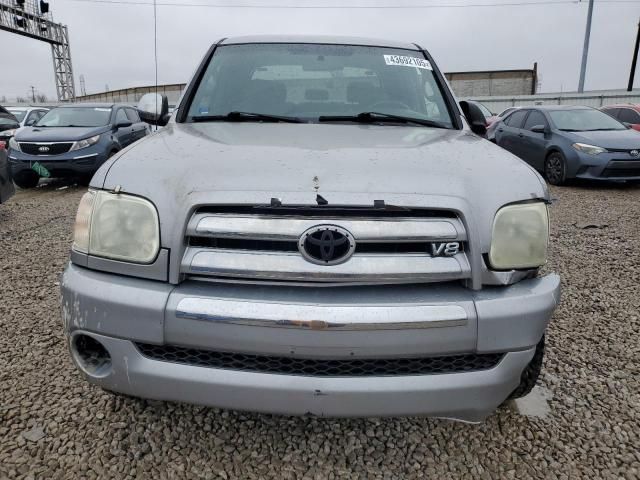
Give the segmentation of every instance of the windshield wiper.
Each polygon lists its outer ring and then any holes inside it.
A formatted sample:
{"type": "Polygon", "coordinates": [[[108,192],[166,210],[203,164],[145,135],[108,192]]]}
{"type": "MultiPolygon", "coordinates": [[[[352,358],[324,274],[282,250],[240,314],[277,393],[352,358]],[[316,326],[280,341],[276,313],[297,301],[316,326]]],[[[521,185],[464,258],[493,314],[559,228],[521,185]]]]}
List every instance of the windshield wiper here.
{"type": "Polygon", "coordinates": [[[318,119],[319,122],[338,122],[342,121],[364,123],[385,122],[406,123],[410,123],[437,128],[441,128],[445,129],[450,128],[441,123],[429,120],[402,116],[378,112],[362,112],[356,115],[344,115],[320,116],[318,119]]]}
{"type": "Polygon", "coordinates": [[[225,115],[215,115],[193,116],[192,119],[193,122],[227,121],[235,122],[250,121],[281,122],[294,123],[304,123],[300,118],[267,114],[255,113],[248,112],[232,111],[225,115]]]}

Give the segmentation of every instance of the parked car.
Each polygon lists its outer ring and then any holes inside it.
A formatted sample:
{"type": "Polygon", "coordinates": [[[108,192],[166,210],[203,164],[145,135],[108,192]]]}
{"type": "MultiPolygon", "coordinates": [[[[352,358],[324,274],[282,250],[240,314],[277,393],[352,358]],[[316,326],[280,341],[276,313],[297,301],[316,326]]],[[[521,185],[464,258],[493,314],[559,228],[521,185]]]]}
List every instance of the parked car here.
{"type": "Polygon", "coordinates": [[[490,125],[495,117],[496,116],[490,109],[480,102],[474,101],[469,101],[469,103],[472,103],[478,107],[481,111],[485,119],[485,121],[486,127],[491,126],[490,125]]]}
{"type": "Polygon", "coordinates": [[[611,105],[603,107],[600,110],[610,115],[621,122],[626,124],[636,131],[640,131],[640,105],[636,104],[621,104],[619,105],[611,105]]]}
{"type": "Polygon", "coordinates": [[[16,129],[19,128],[19,124],[15,116],[2,107],[0,107],[0,149],[5,149],[7,144],[9,140],[13,135],[16,129]]]}
{"type": "Polygon", "coordinates": [[[7,152],[5,149],[0,148],[0,204],[4,203],[15,193],[15,189],[12,181],[11,172],[9,166],[7,152]]]}
{"type": "Polygon", "coordinates": [[[495,142],[495,133],[501,121],[504,121],[510,113],[522,107],[509,107],[501,112],[500,114],[495,117],[495,120],[488,122],[489,124],[485,137],[490,141],[495,142]]]}
{"type": "Polygon", "coordinates": [[[539,274],[547,256],[549,191],[539,174],[509,153],[472,133],[485,134],[484,117],[475,104],[457,103],[429,53],[414,44],[343,37],[267,36],[232,38],[215,43],[205,56],[174,114],[167,120],[167,99],[149,93],[137,106],[148,120],[167,126],[101,166],[79,205],[71,257],[61,283],[63,320],[73,362],[89,381],[108,390],[143,397],[274,413],[328,416],[428,415],[480,422],[508,397],[524,396],[534,385],[542,364],[545,330],[560,297],[560,280],[556,274],[539,274]]]}
{"type": "Polygon", "coordinates": [[[47,107],[37,106],[11,106],[6,109],[14,115],[17,119],[21,127],[34,125],[41,118],[51,109],[47,107]]]}
{"type": "Polygon", "coordinates": [[[539,106],[534,108],[523,108],[509,114],[496,128],[495,141],[499,145],[518,156],[538,170],[543,172],[550,184],[561,185],[570,179],[577,178],[599,180],[635,181],[640,180],[640,134],[604,113],[591,107],[567,106],[539,106]]]}
{"type": "Polygon", "coordinates": [[[125,147],[146,136],[149,132],[148,124],[142,122],[136,109],[126,105],[105,103],[103,104],[73,104],[52,109],[41,118],[35,126],[22,128],[14,138],[10,140],[10,162],[15,183],[22,188],[31,188],[36,186],[41,176],[63,177],[78,176],[81,181],[88,182],[96,170],[110,157],[125,147]]]}

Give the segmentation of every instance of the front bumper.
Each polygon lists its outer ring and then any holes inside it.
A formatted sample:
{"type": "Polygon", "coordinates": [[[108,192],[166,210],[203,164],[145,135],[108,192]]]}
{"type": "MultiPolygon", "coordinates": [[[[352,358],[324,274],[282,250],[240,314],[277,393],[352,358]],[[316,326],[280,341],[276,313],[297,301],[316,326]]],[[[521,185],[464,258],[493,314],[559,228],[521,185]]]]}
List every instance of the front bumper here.
{"type": "Polygon", "coordinates": [[[57,155],[32,155],[10,149],[9,156],[9,161],[14,177],[24,170],[31,170],[32,165],[37,162],[49,170],[53,177],[62,177],[83,174],[93,173],[109,158],[101,141],[97,144],[88,148],[57,155]]]}
{"type": "Polygon", "coordinates": [[[423,415],[479,421],[488,416],[514,390],[546,327],[559,298],[560,287],[557,275],[522,281],[510,287],[489,288],[477,293],[457,286],[393,286],[367,294],[368,287],[358,287],[358,294],[346,287],[324,289],[205,284],[187,281],[179,286],[97,272],[70,264],[62,278],[62,316],[69,338],[85,333],[102,343],[111,355],[112,365],[106,374],[97,376],[84,373],[91,382],[111,390],[142,397],[178,401],[236,409],[285,414],[312,414],[322,416],[376,416],[423,415]],[[133,342],[176,345],[256,354],[312,358],[427,356],[461,353],[505,352],[503,359],[492,369],[428,375],[325,377],[261,373],[157,361],[142,355],[133,342]],[[417,315],[411,320],[423,323],[420,327],[403,324],[401,329],[385,323],[396,313],[417,315]],[[321,331],[304,327],[307,318],[315,319],[324,313],[321,331]],[[285,318],[273,319],[272,313],[280,310],[285,318]],[[349,309],[360,304],[365,315],[349,309]]]}
{"type": "Polygon", "coordinates": [[[635,181],[640,180],[640,158],[632,156],[628,153],[624,152],[607,152],[597,155],[590,155],[583,153],[575,152],[575,159],[569,161],[569,177],[591,180],[626,181],[635,181]]]}

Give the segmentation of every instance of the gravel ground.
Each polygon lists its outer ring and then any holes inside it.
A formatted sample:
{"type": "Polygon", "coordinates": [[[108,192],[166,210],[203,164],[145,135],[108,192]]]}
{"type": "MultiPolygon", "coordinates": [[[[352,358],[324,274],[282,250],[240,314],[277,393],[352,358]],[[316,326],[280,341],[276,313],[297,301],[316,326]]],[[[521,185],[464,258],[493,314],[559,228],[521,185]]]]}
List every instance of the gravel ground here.
{"type": "Polygon", "coordinates": [[[565,291],[548,336],[548,350],[538,392],[549,397],[547,416],[532,417],[519,414],[512,405],[502,407],[482,425],[470,425],[421,418],[336,420],[290,418],[225,411],[188,405],[118,398],[88,384],[71,365],[65,345],[58,308],[58,277],[67,260],[74,214],[83,189],[54,182],[34,191],[20,192],[0,210],[0,478],[336,478],[640,478],[640,288],[640,187],[583,185],[553,190],[551,259],[548,268],[561,273],[565,291]]]}

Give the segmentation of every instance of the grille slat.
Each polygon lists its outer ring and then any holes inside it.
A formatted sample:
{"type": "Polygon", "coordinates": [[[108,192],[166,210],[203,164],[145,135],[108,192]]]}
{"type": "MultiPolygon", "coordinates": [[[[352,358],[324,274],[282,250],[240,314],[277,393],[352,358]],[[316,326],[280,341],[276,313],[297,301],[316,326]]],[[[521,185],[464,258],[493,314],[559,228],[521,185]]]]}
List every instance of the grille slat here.
{"type": "Polygon", "coordinates": [[[314,359],[291,357],[266,356],[198,349],[167,345],[156,345],[141,343],[135,343],[142,356],[155,360],[194,366],[259,373],[323,377],[355,377],[425,375],[470,372],[490,369],[496,366],[504,356],[502,353],[480,354],[468,354],[428,357],[416,357],[373,359],[314,359]]]}
{"type": "Polygon", "coordinates": [[[44,144],[38,143],[24,143],[20,142],[20,147],[23,153],[34,155],[57,155],[61,154],[66,153],[72,148],[73,142],[44,144]],[[49,149],[45,151],[40,151],[41,147],[49,149]]]}

